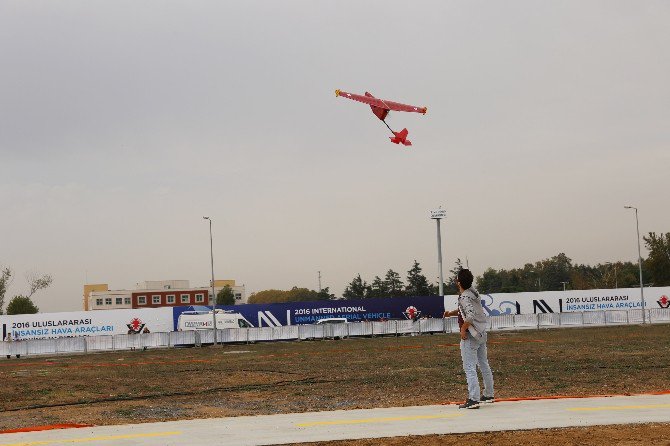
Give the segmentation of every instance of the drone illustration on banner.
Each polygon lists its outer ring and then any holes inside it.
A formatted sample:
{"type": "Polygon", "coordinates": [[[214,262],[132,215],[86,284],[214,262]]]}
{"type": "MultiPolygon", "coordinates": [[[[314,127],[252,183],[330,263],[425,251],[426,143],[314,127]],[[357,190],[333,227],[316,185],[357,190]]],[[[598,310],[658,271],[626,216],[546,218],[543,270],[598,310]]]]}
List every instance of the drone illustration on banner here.
{"type": "Polygon", "coordinates": [[[391,142],[397,144],[401,143],[406,146],[410,146],[413,144],[407,139],[408,133],[407,127],[396,133],[385,121],[390,111],[414,112],[426,115],[427,107],[421,107],[409,105],[387,100],[376,98],[368,92],[362,95],[345,92],[338,89],[335,92],[336,97],[343,97],[369,105],[373,113],[384,123],[394,136],[390,138],[391,142]]]}

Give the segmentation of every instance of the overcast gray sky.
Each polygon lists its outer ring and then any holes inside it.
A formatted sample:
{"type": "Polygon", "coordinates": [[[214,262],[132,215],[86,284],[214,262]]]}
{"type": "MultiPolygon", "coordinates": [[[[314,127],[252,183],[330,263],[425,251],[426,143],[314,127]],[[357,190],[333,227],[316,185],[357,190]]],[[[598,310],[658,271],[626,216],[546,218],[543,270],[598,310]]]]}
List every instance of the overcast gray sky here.
{"type": "Polygon", "coordinates": [[[216,278],[236,278],[248,291],[301,286],[317,289],[317,271],[322,270],[323,283],[338,295],[358,272],[368,281],[392,268],[404,276],[416,258],[432,281],[437,277],[435,226],[427,211],[442,205],[449,214],[442,227],[445,271],[466,255],[475,275],[489,268],[513,267],[564,252],[579,264],[636,259],[635,218],[624,204],[640,208],[640,232],[669,232],[670,115],[670,2],[666,1],[316,1],[126,1],[120,0],[0,1],[0,265],[11,266],[18,275],[8,295],[25,292],[25,271],[52,273],[54,285],[34,298],[41,311],[80,310],[83,283],[107,283],[114,289],[132,288],[143,280],[188,279],[192,285],[208,284],[210,274],[207,214],[213,219],[216,278]],[[387,122],[396,129],[408,128],[414,145],[409,149],[389,143],[387,131],[365,105],[334,97],[335,88],[428,107],[427,115],[392,113],[387,122]]]}

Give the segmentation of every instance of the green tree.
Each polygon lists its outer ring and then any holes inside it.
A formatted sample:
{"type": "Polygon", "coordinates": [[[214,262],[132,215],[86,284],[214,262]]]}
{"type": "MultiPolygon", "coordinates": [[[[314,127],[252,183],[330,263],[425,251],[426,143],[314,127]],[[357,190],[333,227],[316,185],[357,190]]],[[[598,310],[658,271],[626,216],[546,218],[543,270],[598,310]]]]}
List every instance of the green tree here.
{"type": "MultiPolygon", "coordinates": [[[[488,268],[477,280],[477,286],[480,292],[488,293],[501,293],[522,292],[544,290],[563,290],[563,282],[566,282],[566,289],[580,290],[593,289],[626,288],[639,286],[637,263],[629,262],[608,262],[596,265],[572,264],[572,260],[562,253],[548,259],[526,264],[522,267],[509,270],[488,268]]],[[[645,269],[642,274],[647,274],[645,269]]]]}
{"type": "Polygon", "coordinates": [[[307,288],[299,288],[295,286],[292,289],[286,292],[286,298],[285,302],[298,302],[319,300],[317,291],[311,290],[307,288]]]}
{"type": "Polygon", "coordinates": [[[331,300],[335,299],[335,295],[331,293],[330,294],[329,287],[323,287],[321,291],[317,292],[317,296],[316,299],[319,300],[331,300]]]}
{"type": "Polygon", "coordinates": [[[542,290],[551,290],[558,291],[563,289],[563,282],[569,282],[570,274],[572,267],[572,260],[563,253],[559,253],[559,254],[541,262],[541,267],[538,269],[541,271],[542,285],[542,290]]]}
{"type": "Polygon", "coordinates": [[[27,297],[32,297],[37,291],[48,288],[52,284],[53,280],[52,276],[48,274],[41,275],[35,272],[31,272],[25,275],[28,282],[29,288],[29,293],[27,297]]]}
{"type": "Polygon", "coordinates": [[[368,297],[387,297],[389,293],[388,288],[387,290],[386,282],[379,277],[380,276],[375,276],[373,282],[371,283],[367,292],[368,297]]]}
{"type": "Polygon", "coordinates": [[[501,292],[502,286],[503,277],[502,271],[498,271],[493,268],[488,268],[482,275],[476,278],[477,288],[480,292],[487,294],[501,292]]]}
{"type": "Polygon", "coordinates": [[[255,304],[276,303],[285,302],[284,297],[285,291],[273,289],[265,290],[253,293],[249,297],[248,302],[251,304],[255,304]]]}
{"type": "Polygon", "coordinates": [[[30,297],[18,295],[12,298],[9,303],[7,307],[7,315],[30,314],[34,314],[39,312],[39,310],[32,301],[30,297]]]}
{"type": "Polygon", "coordinates": [[[229,285],[225,285],[217,294],[217,297],[216,301],[217,305],[235,305],[235,300],[234,293],[232,289],[229,285]]]}
{"type": "Polygon", "coordinates": [[[657,234],[651,231],[648,235],[643,237],[646,247],[649,251],[649,255],[647,259],[644,263],[645,268],[649,276],[645,281],[652,282],[654,286],[665,286],[670,285],[670,233],[655,235],[657,234]]]}
{"type": "Polygon", "coordinates": [[[328,287],[324,288],[321,293],[305,288],[300,288],[295,286],[290,290],[286,291],[273,289],[256,292],[251,294],[249,298],[249,303],[257,304],[270,303],[275,303],[296,302],[334,299],[334,295],[330,293],[328,287]]]}
{"type": "MultiPolygon", "coordinates": [[[[41,275],[35,272],[26,273],[26,279],[28,283],[29,290],[27,295],[15,295],[7,306],[7,314],[30,314],[38,312],[38,308],[33,303],[31,299],[34,294],[38,291],[47,288],[52,284],[53,280],[52,276],[47,274],[41,275]],[[10,313],[10,304],[12,308],[13,313],[10,313]],[[27,305],[26,298],[29,303],[31,305],[27,305]]],[[[0,272],[0,314],[3,314],[3,308],[7,290],[11,284],[13,272],[10,267],[5,267],[0,272]]]]}
{"type": "Polygon", "coordinates": [[[4,304],[6,292],[9,287],[11,283],[12,273],[11,269],[8,267],[4,267],[0,273],[0,315],[4,314],[3,313],[4,304]]]}
{"type": "Polygon", "coordinates": [[[432,294],[431,292],[430,285],[426,277],[422,273],[422,269],[417,261],[415,259],[412,268],[407,273],[407,285],[405,289],[405,294],[411,296],[427,296],[432,294]]]}
{"type": "MultiPolygon", "coordinates": [[[[455,262],[454,267],[448,272],[450,273],[447,279],[447,282],[443,284],[443,290],[445,295],[458,294],[458,289],[455,283],[459,272],[464,268],[462,262],[460,258],[457,258],[455,262]]],[[[438,284],[439,287],[439,281],[438,284]]]]}
{"type": "Polygon", "coordinates": [[[343,297],[347,299],[352,299],[363,298],[367,297],[368,284],[361,278],[359,273],[349,284],[345,289],[343,293],[343,297]]]}
{"type": "Polygon", "coordinates": [[[403,295],[404,285],[401,278],[399,274],[391,269],[389,269],[386,274],[384,281],[389,295],[392,297],[398,297],[403,295]]]}

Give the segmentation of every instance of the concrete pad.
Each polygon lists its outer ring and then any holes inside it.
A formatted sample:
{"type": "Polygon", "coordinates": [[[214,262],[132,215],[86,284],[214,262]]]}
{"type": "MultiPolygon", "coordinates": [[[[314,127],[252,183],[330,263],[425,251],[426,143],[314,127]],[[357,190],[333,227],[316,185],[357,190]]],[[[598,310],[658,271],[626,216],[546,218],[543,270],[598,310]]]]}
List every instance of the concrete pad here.
{"type": "Polygon", "coordinates": [[[117,444],[144,446],[258,445],[414,435],[441,434],[617,424],[660,422],[670,422],[670,395],[638,395],[630,396],[502,402],[482,405],[478,410],[460,410],[454,405],[425,406],[253,416],[126,425],[8,434],[0,435],[0,446],[41,446],[80,443],[97,446],[117,444]]]}

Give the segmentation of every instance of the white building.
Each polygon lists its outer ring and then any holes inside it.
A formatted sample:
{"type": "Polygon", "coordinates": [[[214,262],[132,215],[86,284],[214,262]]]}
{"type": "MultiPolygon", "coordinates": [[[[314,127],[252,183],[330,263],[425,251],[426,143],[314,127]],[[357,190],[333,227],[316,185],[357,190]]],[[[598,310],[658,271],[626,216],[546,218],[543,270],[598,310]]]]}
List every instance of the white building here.
{"type": "Polygon", "coordinates": [[[91,291],[88,302],[88,309],[93,310],[126,309],[132,308],[132,295],[131,291],[123,290],[110,290],[106,291],[91,291]]]}

